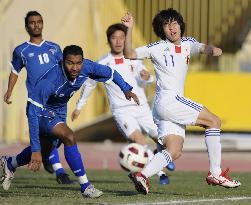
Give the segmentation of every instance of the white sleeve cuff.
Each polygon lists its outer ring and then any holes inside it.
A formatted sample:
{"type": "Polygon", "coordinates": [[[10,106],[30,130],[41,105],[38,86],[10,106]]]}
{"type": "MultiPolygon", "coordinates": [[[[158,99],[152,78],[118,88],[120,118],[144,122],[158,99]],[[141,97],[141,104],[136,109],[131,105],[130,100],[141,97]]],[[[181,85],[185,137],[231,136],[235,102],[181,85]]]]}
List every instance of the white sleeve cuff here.
{"type": "Polygon", "coordinates": [[[9,62],[10,67],[11,65],[11,70],[14,74],[19,75],[19,74],[14,68],[11,62],[9,62]]]}

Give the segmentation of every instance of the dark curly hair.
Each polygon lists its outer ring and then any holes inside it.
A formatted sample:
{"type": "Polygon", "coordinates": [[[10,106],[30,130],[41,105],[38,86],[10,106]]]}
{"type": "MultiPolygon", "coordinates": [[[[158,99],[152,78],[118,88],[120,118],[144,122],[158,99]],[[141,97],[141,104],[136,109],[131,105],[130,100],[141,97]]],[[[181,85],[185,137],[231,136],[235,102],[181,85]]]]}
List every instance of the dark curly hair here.
{"type": "Polygon", "coordinates": [[[66,46],[63,51],[63,60],[65,60],[68,54],[69,55],[81,55],[83,58],[84,56],[82,48],[76,45],[68,45],[70,46],[66,46]]]}
{"type": "Polygon", "coordinates": [[[127,31],[127,27],[121,23],[118,23],[110,25],[106,31],[107,39],[107,40],[110,45],[110,38],[114,32],[117,32],[115,31],[120,30],[125,33],[126,36],[127,31]]]}
{"type": "Polygon", "coordinates": [[[182,15],[178,12],[172,8],[169,8],[165,10],[161,10],[158,14],[156,14],[153,20],[152,24],[155,34],[163,40],[167,39],[166,38],[166,36],[164,32],[163,25],[171,21],[177,21],[180,26],[181,32],[181,38],[184,34],[185,30],[185,23],[184,23],[182,15]]]}

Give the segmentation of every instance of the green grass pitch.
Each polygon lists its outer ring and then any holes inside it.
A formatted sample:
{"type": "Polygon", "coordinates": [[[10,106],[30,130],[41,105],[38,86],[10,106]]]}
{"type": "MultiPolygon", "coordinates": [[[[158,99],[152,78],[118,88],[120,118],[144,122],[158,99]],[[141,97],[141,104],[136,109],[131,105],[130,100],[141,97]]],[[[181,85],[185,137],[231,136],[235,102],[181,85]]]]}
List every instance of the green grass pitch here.
{"type": "MultiPolygon", "coordinates": [[[[127,176],[127,172],[121,171],[94,171],[88,170],[87,174],[89,178],[95,186],[103,191],[104,195],[98,199],[91,199],[83,198],[80,193],[78,184],[66,186],[67,185],[58,185],[54,175],[47,174],[44,170],[37,173],[32,173],[26,169],[18,169],[10,189],[7,192],[0,188],[0,205],[14,204],[35,205],[39,204],[44,205],[93,204],[153,204],[157,205],[172,204],[208,204],[235,205],[239,204],[244,205],[251,205],[251,173],[232,173],[233,176],[242,181],[242,186],[235,189],[228,189],[221,187],[208,186],[204,179],[206,173],[198,172],[172,172],[170,178],[171,183],[168,185],[158,185],[158,177],[153,177],[150,182],[151,187],[148,195],[142,195],[137,193],[127,176]]],[[[71,173],[71,179],[75,179],[69,169],[67,173],[71,173]]]]}

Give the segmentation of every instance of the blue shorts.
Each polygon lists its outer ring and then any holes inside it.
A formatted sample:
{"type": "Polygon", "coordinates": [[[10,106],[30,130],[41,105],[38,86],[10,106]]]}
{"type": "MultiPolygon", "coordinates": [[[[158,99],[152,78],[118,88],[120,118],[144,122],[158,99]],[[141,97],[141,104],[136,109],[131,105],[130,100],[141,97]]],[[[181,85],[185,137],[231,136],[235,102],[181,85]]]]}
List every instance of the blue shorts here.
{"type": "Polygon", "coordinates": [[[47,112],[45,116],[43,112],[42,114],[39,118],[39,122],[40,132],[41,134],[48,135],[48,136],[52,135],[52,131],[55,126],[60,123],[64,123],[66,122],[65,118],[60,117],[56,115],[52,112],[49,112],[50,115],[47,114],[47,112]]]}
{"type": "MultiPolygon", "coordinates": [[[[54,145],[58,147],[61,144],[58,139],[54,136],[53,137],[52,131],[55,126],[60,123],[66,123],[66,114],[65,116],[63,112],[62,115],[56,115],[54,111],[46,110],[46,109],[42,111],[40,116],[39,117],[39,136],[43,138],[45,137],[51,141],[54,145]]],[[[28,109],[29,104],[28,102],[27,107],[28,109]]]]}
{"type": "Polygon", "coordinates": [[[56,116],[52,118],[49,118],[44,116],[40,116],[39,122],[40,132],[40,137],[45,137],[51,141],[55,145],[53,146],[59,147],[60,143],[60,139],[59,141],[54,135],[53,137],[52,131],[55,126],[60,123],[65,123],[65,120],[61,118],[56,116]]]}

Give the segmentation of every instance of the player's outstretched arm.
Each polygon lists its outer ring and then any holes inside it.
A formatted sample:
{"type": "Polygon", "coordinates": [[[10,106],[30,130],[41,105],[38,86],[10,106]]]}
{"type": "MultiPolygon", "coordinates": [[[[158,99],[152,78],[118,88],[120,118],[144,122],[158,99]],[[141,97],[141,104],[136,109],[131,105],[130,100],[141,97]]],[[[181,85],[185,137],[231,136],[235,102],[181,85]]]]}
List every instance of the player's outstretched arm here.
{"type": "Polygon", "coordinates": [[[125,96],[127,100],[131,101],[131,97],[133,99],[136,104],[140,105],[139,99],[138,99],[137,95],[130,91],[126,91],[128,92],[124,92],[125,96]]]}
{"type": "Polygon", "coordinates": [[[137,57],[136,53],[134,49],[132,49],[132,34],[133,26],[134,22],[132,14],[129,12],[127,12],[122,18],[121,20],[122,24],[123,24],[128,28],[125,41],[124,54],[125,58],[134,59],[138,58],[137,57]]]}
{"type": "Polygon", "coordinates": [[[202,46],[201,53],[203,53],[207,55],[214,56],[218,56],[222,55],[222,49],[219,48],[212,45],[205,45],[203,48],[202,46]]]}
{"type": "Polygon", "coordinates": [[[10,104],[13,102],[10,99],[10,98],[12,94],[13,89],[17,81],[18,77],[19,76],[14,73],[12,71],[9,76],[8,84],[8,88],[4,96],[4,102],[8,104],[10,104]]]}

